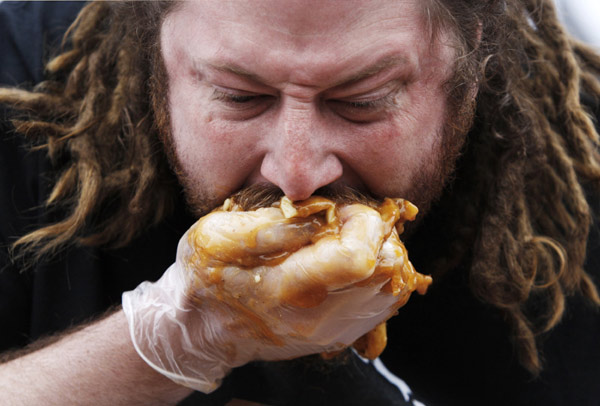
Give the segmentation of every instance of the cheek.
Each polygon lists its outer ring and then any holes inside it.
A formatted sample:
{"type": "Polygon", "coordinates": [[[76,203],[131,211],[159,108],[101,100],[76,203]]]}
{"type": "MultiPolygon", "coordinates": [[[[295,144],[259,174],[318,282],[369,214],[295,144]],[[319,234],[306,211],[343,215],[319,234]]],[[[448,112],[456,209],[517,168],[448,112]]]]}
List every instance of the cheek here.
{"type": "Polygon", "coordinates": [[[444,96],[436,92],[413,93],[398,110],[391,114],[390,119],[370,130],[366,130],[361,138],[363,142],[359,145],[354,146],[359,158],[354,166],[359,168],[361,178],[374,193],[381,195],[390,195],[401,196],[408,192],[414,185],[414,180],[422,176],[423,172],[434,171],[440,155],[439,148],[441,143],[442,131],[445,120],[445,109],[444,96]]]}
{"type": "Polygon", "coordinates": [[[256,147],[257,143],[256,135],[260,133],[248,125],[232,125],[216,118],[212,112],[206,96],[190,90],[186,87],[173,86],[170,98],[172,131],[175,150],[181,168],[189,179],[206,186],[229,190],[238,187],[245,179],[258,159],[256,147]]]}

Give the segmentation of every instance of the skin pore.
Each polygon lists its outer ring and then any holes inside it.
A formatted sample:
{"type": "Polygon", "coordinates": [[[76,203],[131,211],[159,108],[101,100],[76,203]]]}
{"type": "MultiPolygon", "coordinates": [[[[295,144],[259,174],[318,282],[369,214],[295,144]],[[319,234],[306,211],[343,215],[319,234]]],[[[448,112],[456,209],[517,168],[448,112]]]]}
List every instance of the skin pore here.
{"type": "Polygon", "coordinates": [[[169,86],[169,96],[171,159],[191,205],[200,213],[213,207],[240,188],[263,183],[277,186],[292,200],[306,199],[322,186],[349,186],[370,195],[409,198],[424,210],[440,192],[464,139],[464,133],[451,130],[444,85],[452,73],[454,53],[448,36],[441,34],[436,42],[431,42],[418,0],[368,2],[315,2],[312,6],[304,1],[223,2],[218,1],[185,1],[166,17],[161,32],[161,49],[169,86]]]}

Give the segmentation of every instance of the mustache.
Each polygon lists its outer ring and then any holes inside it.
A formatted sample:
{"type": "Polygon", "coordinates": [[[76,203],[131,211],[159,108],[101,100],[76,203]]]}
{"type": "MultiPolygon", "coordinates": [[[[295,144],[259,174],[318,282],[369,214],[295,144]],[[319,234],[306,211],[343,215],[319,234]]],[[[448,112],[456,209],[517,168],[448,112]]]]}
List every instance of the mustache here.
{"type": "MultiPolygon", "coordinates": [[[[273,184],[263,183],[259,183],[241,189],[230,197],[233,202],[241,207],[245,211],[255,210],[259,208],[270,207],[275,203],[280,201],[285,195],[282,190],[273,184]]],[[[360,191],[347,185],[335,184],[322,187],[316,190],[313,196],[320,196],[328,199],[337,204],[353,204],[358,203],[372,207],[378,207],[384,200],[360,191]]]]}

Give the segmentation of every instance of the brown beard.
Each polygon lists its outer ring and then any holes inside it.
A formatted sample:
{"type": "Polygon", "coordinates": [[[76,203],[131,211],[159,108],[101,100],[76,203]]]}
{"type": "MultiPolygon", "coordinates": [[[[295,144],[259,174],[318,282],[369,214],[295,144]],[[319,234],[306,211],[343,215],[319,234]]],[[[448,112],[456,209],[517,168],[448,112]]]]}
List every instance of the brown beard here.
{"type": "MultiPolygon", "coordinates": [[[[458,127],[456,120],[448,120],[441,137],[428,162],[424,162],[424,167],[433,167],[433,171],[419,171],[413,180],[411,189],[403,196],[376,196],[365,190],[358,190],[349,186],[338,184],[327,185],[316,190],[314,194],[328,198],[338,203],[360,203],[375,206],[385,197],[401,197],[411,201],[419,208],[420,214],[418,218],[422,219],[429,210],[431,206],[441,195],[444,187],[450,180],[467,132],[465,122],[471,122],[472,112],[467,114],[463,113],[462,117],[464,121],[458,127]]],[[[176,154],[170,131],[162,130],[161,134],[168,160],[183,189],[187,204],[191,211],[199,217],[204,215],[221,204],[223,200],[211,196],[206,192],[206,188],[201,188],[189,179],[184,172],[176,154]]],[[[270,206],[284,195],[280,188],[272,184],[261,183],[241,189],[234,195],[239,204],[247,210],[270,206]]]]}
{"type": "Polygon", "coordinates": [[[470,92],[464,90],[465,96],[460,98],[460,102],[453,102],[456,98],[448,96],[448,110],[443,128],[436,144],[432,149],[432,154],[428,163],[424,167],[428,165],[434,169],[430,173],[423,171],[417,173],[410,189],[405,196],[389,196],[392,197],[402,197],[414,203],[419,209],[420,214],[416,223],[411,223],[413,226],[428,213],[433,203],[439,199],[444,189],[452,180],[458,158],[465,143],[466,137],[473,124],[476,106],[474,97],[466,94],[470,92]]]}
{"type": "MultiPolygon", "coordinates": [[[[413,180],[412,187],[404,196],[376,196],[365,190],[359,190],[343,184],[332,184],[317,189],[313,194],[327,198],[337,203],[359,203],[369,205],[374,207],[381,203],[384,197],[402,197],[414,203],[419,209],[420,214],[418,218],[422,219],[424,214],[428,212],[433,202],[439,198],[445,186],[451,178],[466,132],[459,132],[452,126],[446,126],[435,153],[431,157],[424,165],[431,165],[435,169],[429,172],[419,171],[413,180]]],[[[199,188],[197,184],[191,181],[182,169],[173,145],[172,139],[169,135],[163,139],[170,164],[183,188],[187,204],[191,211],[199,217],[204,215],[222,203],[221,199],[211,197],[204,188],[199,188]]],[[[262,207],[268,207],[281,199],[284,195],[283,191],[275,185],[266,183],[260,183],[240,189],[232,197],[245,210],[252,210],[262,207]]],[[[411,228],[419,222],[417,221],[411,228]]]]}

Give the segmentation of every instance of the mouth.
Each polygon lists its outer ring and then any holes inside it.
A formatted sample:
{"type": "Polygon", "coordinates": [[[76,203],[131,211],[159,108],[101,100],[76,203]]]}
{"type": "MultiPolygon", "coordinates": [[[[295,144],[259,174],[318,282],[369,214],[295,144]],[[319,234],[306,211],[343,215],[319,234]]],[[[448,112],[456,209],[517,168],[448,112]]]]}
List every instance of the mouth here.
{"type": "MultiPolygon", "coordinates": [[[[278,202],[285,196],[282,190],[273,184],[267,183],[258,183],[243,188],[229,197],[243,210],[254,210],[260,208],[269,207],[278,202]]],[[[357,203],[372,207],[380,206],[384,199],[378,198],[363,191],[357,189],[350,186],[338,184],[332,184],[318,189],[312,194],[332,201],[337,204],[350,204],[357,203]]]]}

